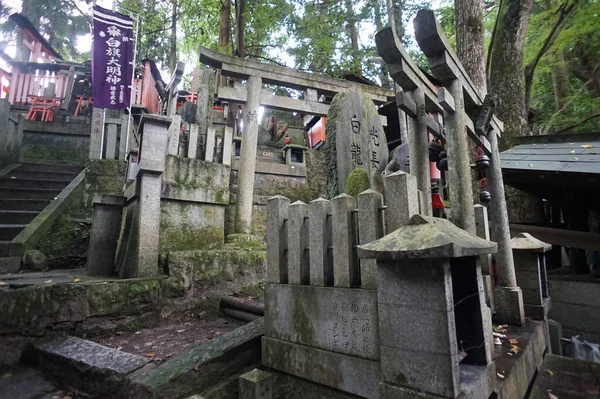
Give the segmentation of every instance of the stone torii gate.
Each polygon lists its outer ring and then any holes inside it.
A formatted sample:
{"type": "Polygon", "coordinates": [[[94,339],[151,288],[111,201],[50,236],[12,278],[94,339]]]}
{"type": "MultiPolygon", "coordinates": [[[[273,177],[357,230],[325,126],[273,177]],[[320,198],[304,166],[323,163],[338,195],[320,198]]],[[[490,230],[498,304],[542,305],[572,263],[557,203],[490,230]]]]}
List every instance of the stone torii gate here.
{"type": "Polygon", "coordinates": [[[504,124],[489,112],[480,112],[485,102],[463,67],[431,10],[420,10],[414,21],[417,42],[428,59],[429,65],[434,74],[442,83],[442,87],[436,89],[414,63],[391,28],[384,29],[375,36],[379,54],[388,65],[392,78],[404,91],[398,94],[398,105],[408,116],[408,134],[411,158],[411,173],[416,175],[419,188],[430,201],[426,209],[430,212],[431,191],[429,178],[428,141],[428,131],[435,135],[434,131],[428,128],[432,120],[426,113],[443,113],[445,129],[439,136],[445,139],[447,144],[449,179],[450,183],[451,219],[456,225],[474,234],[476,229],[470,173],[470,155],[468,151],[468,136],[491,158],[491,164],[487,174],[488,186],[492,196],[490,207],[492,239],[499,243],[496,257],[498,284],[494,291],[497,314],[499,321],[520,326],[524,321],[524,314],[522,293],[516,282],[514,263],[510,241],[509,227],[498,146],[498,137],[502,132],[504,124]]]}

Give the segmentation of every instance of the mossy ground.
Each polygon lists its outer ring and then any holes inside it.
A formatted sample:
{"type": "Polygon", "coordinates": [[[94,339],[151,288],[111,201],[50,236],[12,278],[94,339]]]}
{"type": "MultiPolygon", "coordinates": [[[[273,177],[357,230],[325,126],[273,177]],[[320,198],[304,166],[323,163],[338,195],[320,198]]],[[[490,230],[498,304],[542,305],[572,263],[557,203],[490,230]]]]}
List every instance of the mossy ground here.
{"type": "Polygon", "coordinates": [[[351,196],[355,197],[362,192],[369,189],[370,185],[369,176],[367,171],[361,168],[356,168],[351,172],[346,181],[345,193],[351,196]]]}

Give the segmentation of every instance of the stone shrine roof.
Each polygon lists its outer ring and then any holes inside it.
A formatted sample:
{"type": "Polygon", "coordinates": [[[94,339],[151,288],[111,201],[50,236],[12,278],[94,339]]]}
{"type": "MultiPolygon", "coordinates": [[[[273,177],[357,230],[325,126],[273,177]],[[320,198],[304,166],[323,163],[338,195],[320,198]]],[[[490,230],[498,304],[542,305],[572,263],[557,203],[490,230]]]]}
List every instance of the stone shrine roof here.
{"type": "Polygon", "coordinates": [[[551,244],[544,242],[534,237],[528,233],[520,233],[512,238],[510,242],[513,250],[522,251],[526,251],[537,252],[542,253],[548,251],[552,248],[551,244]]]}
{"type": "Polygon", "coordinates": [[[432,217],[420,215],[414,215],[407,224],[378,240],[367,244],[358,246],[358,253],[361,259],[374,258],[378,260],[388,261],[417,258],[453,258],[495,253],[497,249],[497,244],[475,236],[461,229],[446,219],[432,217]]]}

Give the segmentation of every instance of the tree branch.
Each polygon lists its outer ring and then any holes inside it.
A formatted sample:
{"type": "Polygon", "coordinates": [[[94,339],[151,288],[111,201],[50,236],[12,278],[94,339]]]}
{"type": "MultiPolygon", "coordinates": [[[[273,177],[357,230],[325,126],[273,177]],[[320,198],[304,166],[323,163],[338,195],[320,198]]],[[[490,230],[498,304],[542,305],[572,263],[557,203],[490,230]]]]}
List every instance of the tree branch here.
{"type": "Polygon", "coordinates": [[[499,3],[498,8],[498,12],[495,20],[494,25],[492,32],[488,49],[488,51],[486,63],[486,76],[490,76],[490,72],[492,55],[492,51],[496,37],[496,35],[499,23],[500,15],[501,10],[502,12],[502,6],[503,0],[500,0],[499,3]]]}
{"type": "Polygon", "coordinates": [[[555,134],[563,133],[564,132],[570,130],[583,124],[595,118],[599,118],[600,117],[600,113],[593,115],[577,123],[559,131],[554,133],[555,134]]]}
{"type": "Polygon", "coordinates": [[[82,16],[86,18],[86,19],[90,25],[90,28],[93,24],[92,18],[81,10],[75,2],[76,1],[71,0],[67,0],[67,2],[75,8],[82,16]]]}
{"type": "Polygon", "coordinates": [[[534,73],[537,66],[540,60],[553,44],[561,32],[565,22],[577,4],[577,0],[576,0],[571,4],[563,3],[558,9],[557,11],[559,15],[546,39],[538,52],[532,62],[525,66],[525,95],[526,115],[529,111],[530,105],[531,91],[534,73]]]}

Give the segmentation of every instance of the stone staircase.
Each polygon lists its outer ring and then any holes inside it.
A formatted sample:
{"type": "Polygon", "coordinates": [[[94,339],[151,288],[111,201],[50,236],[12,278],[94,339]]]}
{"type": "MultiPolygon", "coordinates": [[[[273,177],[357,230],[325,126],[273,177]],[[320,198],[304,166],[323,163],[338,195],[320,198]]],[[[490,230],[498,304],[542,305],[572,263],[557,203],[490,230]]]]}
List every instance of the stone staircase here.
{"type": "Polygon", "coordinates": [[[8,258],[11,241],[48,205],[58,196],[61,192],[81,171],[84,167],[78,166],[39,164],[28,164],[24,163],[18,165],[0,177],[0,258],[8,258]]]}

